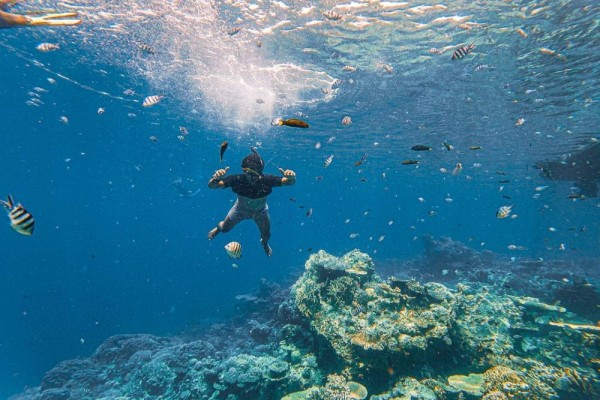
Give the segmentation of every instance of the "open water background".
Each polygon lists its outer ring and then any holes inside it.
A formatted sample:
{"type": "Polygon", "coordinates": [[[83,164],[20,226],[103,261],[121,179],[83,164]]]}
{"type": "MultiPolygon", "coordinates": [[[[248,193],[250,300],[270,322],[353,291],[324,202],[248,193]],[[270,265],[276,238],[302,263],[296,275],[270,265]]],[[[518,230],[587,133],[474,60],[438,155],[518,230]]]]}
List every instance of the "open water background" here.
{"type": "MultiPolygon", "coordinates": [[[[567,198],[572,182],[550,182],[540,178],[535,162],[562,157],[600,139],[598,6],[586,1],[505,2],[449,2],[442,8],[420,13],[421,4],[312,2],[267,3],[129,2],[60,3],[59,8],[77,8],[85,21],[78,27],[5,30],[0,43],[0,113],[0,197],[10,193],[36,217],[35,235],[26,238],[10,230],[8,218],[0,227],[0,398],[38,384],[45,371],[63,359],[89,356],[110,334],[142,332],[170,336],[233,315],[234,296],[255,290],[261,278],[289,284],[300,273],[311,248],[339,255],[357,247],[377,260],[410,259],[422,254],[422,235],[446,236],[507,257],[554,260],[598,257],[600,226],[598,198],[578,202],[567,198]],[[257,146],[267,163],[265,172],[276,174],[278,166],[296,170],[297,185],[275,189],[269,199],[274,255],[269,259],[262,253],[255,224],[246,222],[209,243],[205,234],[225,216],[235,197],[230,191],[207,190],[206,183],[216,169],[228,165],[234,174],[251,146],[257,146]],[[304,118],[312,127],[307,130],[270,126],[272,117],[304,118]],[[242,243],[244,254],[235,269],[222,247],[232,239],[242,243]],[[461,61],[449,60],[455,47],[474,42],[478,49],[461,61]],[[165,99],[153,108],[141,108],[141,100],[151,94],[165,94],[165,99]],[[518,218],[496,219],[497,207],[511,203],[518,218]],[[42,54],[34,49],[41,42],[61,43],[61,50],[42,54]],[[320,12],[334,8],[344,19],[330,22],[320,12]],[[219,145],[224,139],[230,143],[223,163],[218,162],[219,145]],[[196,196],[183,197],[172,183],[178,180],[196,196]],[[139,43],[150,43],[158,52],[148,56],[138,50],[139,43]],[[409,150],[415,144],[431,145],[433,151],[420,153],[409,150]],[[442,55],[431,55],[427,49],[449,46],[442,55]],[[401,166],[403,159],[418,159],[419,166],[401,166]],[[455,177],[450,173],[458,161],[464,170],[455,177]],[[333,153],[333,163],[325,170],[322,160],[333,153]],[[539,53],[541,47],[555,50],[560,56],[539,53]],[[178,139],[180,125],[190,132],[183,140],[178,139]],[[236,36],[226,34],[235,25],[243,28],[236,36]],[[346,114],[354,121],[347,127],[340,123],[346,114]],[[526,39],[514,32],[519,26],[529,34],[526,39]],[[363,166],[353,166],[365,153],[368,157],[363,166]],[[34,97],[44,103],[37,106],[25,104],[34,97]],[[358,68],[354,73],[341,70],[346,64],[358,68]],[[458,27],[460,21],[474,23],[469,29],[458,27]],[[443,140],[455,146],[451,152],[444,149],[443,140]],[[511,244],[526,248],[521,251],[507,250],[511,244]],[[135,95],[121,94],[131,88],[135,95]]],[[[18,11],[58,4],[34,1],[18,11]]]]}

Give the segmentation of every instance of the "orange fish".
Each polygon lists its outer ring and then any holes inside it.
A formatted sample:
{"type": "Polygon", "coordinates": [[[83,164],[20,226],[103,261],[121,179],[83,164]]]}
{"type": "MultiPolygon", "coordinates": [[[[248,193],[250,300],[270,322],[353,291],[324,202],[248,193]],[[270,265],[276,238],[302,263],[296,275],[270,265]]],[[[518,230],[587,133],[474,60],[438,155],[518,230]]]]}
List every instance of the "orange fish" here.
{"type": "Polygon", "coordinates": [[[306,122],[299,119],[293,118],[289,118],[291,119],[281,120],[278,121],[278,125],[283,125],[292,127],[303,128],[309,128],[309,124],[306,122]]]}

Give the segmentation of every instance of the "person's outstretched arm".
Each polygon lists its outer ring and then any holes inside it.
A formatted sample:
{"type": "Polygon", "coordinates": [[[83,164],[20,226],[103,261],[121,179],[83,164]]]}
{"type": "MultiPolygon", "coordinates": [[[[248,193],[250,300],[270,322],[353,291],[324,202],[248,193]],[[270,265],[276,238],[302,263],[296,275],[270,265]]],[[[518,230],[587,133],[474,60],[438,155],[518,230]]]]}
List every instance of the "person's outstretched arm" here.
{"type": "Polygon", "coordinates": [[[281,168],[279,168],[279,170],[284,176],[281,181],[282,186],[287,186],[295,184],[296,180],[296,175],[294,171],[292,170],[285,170],[281,168]]]}
{"type": "Polygon", "coordinates": [[[227,172],[229,168],[229,167],[224,168],[226,169],[220,169],[216,171],[215,172],[212,177],[209,181],[208,183],[208,187],[212,189],[220,188],[224,188],[225,187],[224,183],[220,178],[224,176],[227,172]]]}

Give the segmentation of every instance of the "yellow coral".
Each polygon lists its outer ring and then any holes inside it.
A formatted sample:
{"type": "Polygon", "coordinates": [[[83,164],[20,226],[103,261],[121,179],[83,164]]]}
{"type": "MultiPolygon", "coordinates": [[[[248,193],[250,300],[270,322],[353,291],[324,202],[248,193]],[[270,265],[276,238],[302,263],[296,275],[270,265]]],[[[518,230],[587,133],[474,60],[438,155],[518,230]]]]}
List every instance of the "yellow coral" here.
{"type": "Polygon", "coordinates": [[[483,400],[508,400],[508,397],[502,392],[498,391],[494,391],[486,394],[482,399],[483,400]]]}
{"type": "Polygon", "coordinates": [[[501,390],[502,386],[505,382],[518,383],[522,383],[523,381],[519,376],[517,372],[503,365],[499,365],[494,367],[487,370],[484,374],[484,387],[486,391],[495,390],[501,390]]]}
{"type": "Polygon", "coordinates": [[[525,400],[530,398],[529,386],[523,379],[519,373],[506,366],[499,365],[487,370],[483,375],[484,377],[484,383],[483,387],[485,392],[501,391],[511,399],[525,400]]]}

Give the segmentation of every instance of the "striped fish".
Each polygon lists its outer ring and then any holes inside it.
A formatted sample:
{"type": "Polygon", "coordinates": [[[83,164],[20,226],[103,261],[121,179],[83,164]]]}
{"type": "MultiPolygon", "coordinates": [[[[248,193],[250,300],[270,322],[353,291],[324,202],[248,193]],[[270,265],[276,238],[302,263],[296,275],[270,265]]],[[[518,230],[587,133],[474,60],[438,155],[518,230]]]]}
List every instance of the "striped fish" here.
{"type": "Polygon", "coordinates": [[[510,205],[500,206],[496,213],[496,217],[499,218],[505,218],[511,213],[512,205],[510,205]]]}
{"type": "Polygon", "coordinates": [[[438,55],[442,54],[442,50],[441,50],[437,48],[431,48],[427,51],[431,54],[434,54],[438,55]]]}
{"type": "Polygon", "coordinates": [[[334,156],[335,155],[328,155],[330,156],[326,157],[323,163],[323,166],[326,168],[330,166],[333,160],[334,156]]]}
{"type": "Polygon", "coordinates": [[[31,214],[26,210],[23,207],[20,203],[15,205],[12,197],[9,193],[7,201],[0,200],[0,202],[7,210],[11,223],[11,227],[17,232],[24,235],[30,235],[33,233],[35,220],[31,214]]]}
{"type": "Polygon", "coordinates": [[[147,96],[144,100],[142,104],[143,107],[150,107],[155,105],[159,103],[164,97],[165,96],[157,95],[150,95],[152,96],[147,96]]]}
{"type": "Polygon", "coordinates": [[[47,43],[41,43],[35,48],[39,51],[43,52],[47,52],[56,50],[60,49],[60,45],[59,44],[47,43]]]}
{"type": "Polygon", "coordinates": [[[156,49],[155,49],[151,46],[148,44],[144,43],[140,43],[139,45],[138,43],[138,47],[141,52],[152,55],[156,54],[156,49]]]}
{"type": "Polygon", "coordinates": [[[340,14],[333,10],[329,10],[325,12],[323,12],[323,14],[327,19],[332,20],[339,20],[343,17],[340,14]]]}
{"type": "Polygon", "coordinates": [[[456,50],[453,54],[452,56],[452,60],[455,60],[460,59],[464,57],[475,48],[475,47],[474,43],[472,43],[467,46],[461,47],[456,50]]]}
{"type": "Polygon", "coordinates": [[[242,254],[242,248],[240,243],[233,241],[224,246],[224,247],[229,257],[237,259],[241,258],[242,254]]]}

